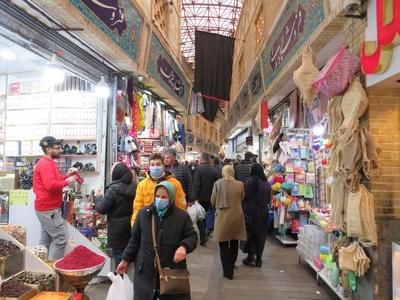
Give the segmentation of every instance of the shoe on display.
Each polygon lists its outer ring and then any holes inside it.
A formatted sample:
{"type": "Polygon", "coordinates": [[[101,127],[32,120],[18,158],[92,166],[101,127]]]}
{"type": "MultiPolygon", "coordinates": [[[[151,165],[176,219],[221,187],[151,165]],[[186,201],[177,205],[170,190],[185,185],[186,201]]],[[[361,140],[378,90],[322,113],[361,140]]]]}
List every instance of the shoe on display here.
{"type": "Polygon", "coordinates": [[[81,162],[79,162],[79,161],[75,163],[72,167],[73,167],[79,170],[83,170],[84,166],[81,162]]]}
{"type": "Polygon", "coordinates": [[[93,163],[87,163],[83,166],[82,170],[85,171],[95,171],[95,167],[93,163]]]}
{"type": "Polygon", "coordinates": [[[70,149],[70,153],[73,154],[77,154],[78,148],[76,146],[72,146],[70,149]]]}
{"type": "Polygon", "coordinates": [[[90,154],[96,155],[97,153],[97,145],[98,144],[95,143],[91,144],[92,153],[90,154]]]}
{"type": "Polygon", "coordinates": [[[71,149],[70,146],[67,144],[63,146],[63,153],[66,154],[70,154],[71,152],[70,153],[71,149]]]}
{"type": "Polygon", "coordinates": [[[91,145],[89,144],[84,144],[84,150],[83,152],[88,155],[91,155],[92,153],[91,145]]]}
{"type": "Polygon", "coordinates": [[[81,144],[79,140],[76,142],[76,147],[77,149],[76,154],[83,154],[81,151],[81,144]]]}

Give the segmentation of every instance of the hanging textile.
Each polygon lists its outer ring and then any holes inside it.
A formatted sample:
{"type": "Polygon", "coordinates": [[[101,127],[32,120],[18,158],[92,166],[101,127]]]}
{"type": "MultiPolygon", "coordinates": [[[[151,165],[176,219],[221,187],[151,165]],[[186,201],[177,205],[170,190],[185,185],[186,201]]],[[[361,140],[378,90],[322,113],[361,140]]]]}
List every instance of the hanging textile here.
{"type": "Polygon", "coordinates": [[[191,97],[190,98],[190,104],[188,114],[191,115],[200,114],[204,113],[204,108],[203,99],[201,93],[192,93],[191,97]]]}
{"type": "Polygon", "coordinates": [[[260,103],[259,109],[257,115],[255,119],[255,131],[256,135],[260,135],[263,134],[264,130],[268,128],[268,106],[267,101],[263,99],[260,103]]]}
{"type": "Polygon", "coordinates": [[[144,117],[144,99],[142,95],[138,94],[137,96],[137,100],[138,104],[137,103],[138,108],[137,113],[137,131],[139,132],[143,131],[145,126],[144,117]]]}
{"type": "Polygon", "coordinates": [[[129,134],[132,136],[137,137],[138,132],[137,127],[138,109],[138,94],[136,93],[134,93],[133,98],[131,114],[132,128],[129,134]]]}

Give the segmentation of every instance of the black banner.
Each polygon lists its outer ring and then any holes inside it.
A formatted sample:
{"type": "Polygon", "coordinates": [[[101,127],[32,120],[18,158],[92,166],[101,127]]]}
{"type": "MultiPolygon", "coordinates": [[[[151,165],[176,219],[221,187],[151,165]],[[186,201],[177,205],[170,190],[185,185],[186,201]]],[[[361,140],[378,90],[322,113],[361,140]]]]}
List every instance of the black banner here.
{"type": "Polygon", "coordinates": [[[194,92],[199,92],[207,97],[203,97],[204,107],[205,111],[203,115],[206,119],[212,122],[214,121],[219,107],[220,101],[208,98],[213,97],[222,100],[229,101],[231,84],[234,44],[234,39],[226,36],[200,31],[195,31],[195,81],[194,92]]]}

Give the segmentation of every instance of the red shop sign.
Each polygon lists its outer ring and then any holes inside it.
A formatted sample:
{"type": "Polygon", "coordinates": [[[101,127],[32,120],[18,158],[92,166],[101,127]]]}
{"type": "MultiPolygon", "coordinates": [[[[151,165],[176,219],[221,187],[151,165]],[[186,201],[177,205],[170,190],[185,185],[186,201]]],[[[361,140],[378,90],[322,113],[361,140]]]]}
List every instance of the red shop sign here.
{"type": "Polygon", "coordinates": [[[400,0],[374,0],[376,3],[377,41],[365,41],[362,45],[362,54],[361,59],[362,69],[365,74],[384,73],[389,67],[392,59],[393,47],[400,45],[400,0]]]}

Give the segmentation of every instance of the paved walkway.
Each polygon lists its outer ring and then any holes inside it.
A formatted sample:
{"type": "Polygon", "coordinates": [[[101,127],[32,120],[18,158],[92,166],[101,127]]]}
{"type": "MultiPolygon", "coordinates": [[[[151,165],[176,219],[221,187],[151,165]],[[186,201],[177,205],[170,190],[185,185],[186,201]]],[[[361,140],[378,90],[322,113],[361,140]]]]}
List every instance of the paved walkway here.
{"type": "MultiPolygon", "coordinates": [[[[290,299],[303,300],[310,299],[333,300],[338,298],[324,285],[318,286],[315,279],[315,273],[306,265],[298,263],[298,258],[295,248],[288,248],[282,247],[274,238],[268,238],[263,257],[263,268],[248,267],[242,264],[242,259],[246,256],[240,252],[237,264],[235,271],[234,280],[225,279],[222,275],[222,269],[219,257],[219,252],[218,245],[210,241],[207,243],[206,247],[200,246],[188,258],[191,280],[192,300],[229,300],[259,300],[263,299],[274,300],[290,299]]],[[[108,283],[89,287],[87,291],[88,296],[92,299],[98,300],[105,299],[108,287],[108,283]]]]}

